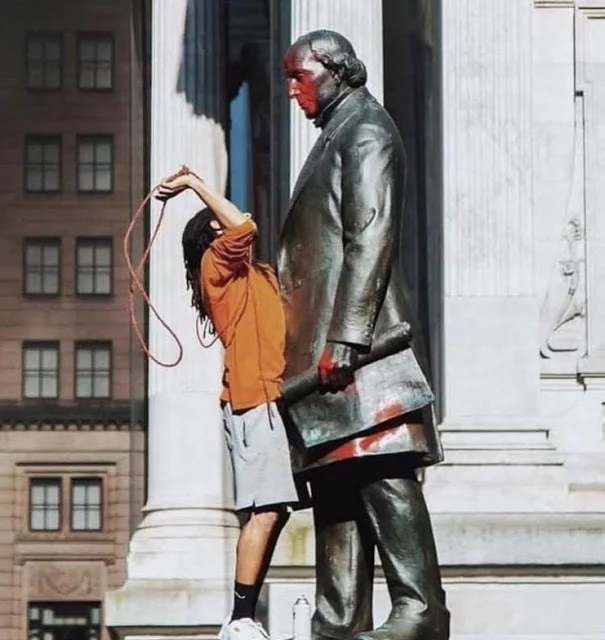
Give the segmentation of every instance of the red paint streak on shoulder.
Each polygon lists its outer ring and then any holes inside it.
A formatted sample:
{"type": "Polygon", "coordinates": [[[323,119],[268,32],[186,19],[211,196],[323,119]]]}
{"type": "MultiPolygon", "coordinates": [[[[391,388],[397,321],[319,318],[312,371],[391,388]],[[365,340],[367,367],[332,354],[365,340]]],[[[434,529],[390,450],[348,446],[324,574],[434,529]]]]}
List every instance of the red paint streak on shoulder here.
{"type": "Polygon", "coordinates": [[[395,402],[382,409],[375,414],[374,418],[376,425],[401,415],[404,413],[404,408],[402,404],[398,402],[395,402]]]}

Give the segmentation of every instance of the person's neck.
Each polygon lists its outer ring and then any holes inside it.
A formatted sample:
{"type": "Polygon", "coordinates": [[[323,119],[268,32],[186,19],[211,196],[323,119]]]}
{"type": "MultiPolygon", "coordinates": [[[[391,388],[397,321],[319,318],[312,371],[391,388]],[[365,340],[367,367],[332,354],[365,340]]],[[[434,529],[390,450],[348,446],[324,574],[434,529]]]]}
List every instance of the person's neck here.
{"type": "Polygon", "coordinates": [[[338,106],[347,96],[351,94],[354,89],[352,87],[346,86],[336,97],[323,108],[319,115],[315,118],[313,122],[316,127],[323,129],[330,119],[333,113],[338,106]]]}

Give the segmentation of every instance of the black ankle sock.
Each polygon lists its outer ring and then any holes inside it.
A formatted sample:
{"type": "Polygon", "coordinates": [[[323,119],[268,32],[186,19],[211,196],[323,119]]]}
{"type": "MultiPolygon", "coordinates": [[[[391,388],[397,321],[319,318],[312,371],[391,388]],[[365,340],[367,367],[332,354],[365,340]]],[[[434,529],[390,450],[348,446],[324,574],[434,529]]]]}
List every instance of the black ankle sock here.
{"type": "Polygon", "coordinates": [[[233,611],[231,619],[235,620],[243,618],[249,618],[254,619],[257,600],[259,591],[257,586],[235,582],[234,589],[234,600],[233,611]]]}

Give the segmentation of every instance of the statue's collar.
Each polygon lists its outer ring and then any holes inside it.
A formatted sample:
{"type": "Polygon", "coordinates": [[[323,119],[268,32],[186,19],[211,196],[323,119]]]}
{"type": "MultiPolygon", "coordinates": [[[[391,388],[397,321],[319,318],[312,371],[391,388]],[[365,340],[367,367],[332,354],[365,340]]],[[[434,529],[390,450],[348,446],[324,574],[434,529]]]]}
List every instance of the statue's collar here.
{"type": "Polygon", "coordinates": [[[350,87],[341,94],[326,106],[313,122],[316,127],[324,129],[332,117],[336,109],[350,96],[358,91],[358,89],[350,87]]]}

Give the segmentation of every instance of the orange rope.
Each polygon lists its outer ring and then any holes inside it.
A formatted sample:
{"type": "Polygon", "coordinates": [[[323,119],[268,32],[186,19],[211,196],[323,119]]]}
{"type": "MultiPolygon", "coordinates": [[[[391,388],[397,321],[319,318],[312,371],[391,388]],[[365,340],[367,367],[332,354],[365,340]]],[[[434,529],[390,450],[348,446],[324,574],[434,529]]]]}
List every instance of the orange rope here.
{"type": "MultiPolygon", "coordinates": [[[[145,208],[153,195],[161,184],[157,184],[146,196],[135,213],[124,235],[123,248],[125,258],[130,277],[130,284],[128,301],[130,320],[138,342],[145,354],[158,365],[169,368],[177,366],[181,362],[183,355],[183,347],[178,337],[174,331],[161,316],[151,301],[142,282],[142,272],[160,228],[164,217],[167,201],[164,201],[154,230],[139,262],[135,267],[132,262],[130,255],[130,242],[135,226],[144,214],[145,208]],[[179,354],[174,362],[162,362],[151,353],[143,336],[136,317],[135,306],[135,297],[137,290],[142,296],[151,311],[160,323],[168,332],[177,344],[179,354]]],[[[166,180],[172,179],[192,172],[184,165],[179,171],[166,180]]]]}
{"type": "MultiPolygon", "coordinates": [[[[160,366],[168,368],[177,366],[183,358],[183,346],[175,332],[161,316],[153,304],[142,282],[142,272],[163,221],[167,200],[164,201],[154,230],[139,262],[135,267],[132,262],[130,255],[130,244],[131,236],[138,222],[144,214],[147,205],[154,193],[159,187],[161,183],[151,189],[136,211],[124,235],[123,250],[130,277],[130,284],[128,301],[130,320],[138,342],[145,354],[153,361],[160,366]],[[167,330],[177,345],[179,353],[175,361],[167,363],[161,361],[152,354],[143,336],[136,317],[135,306],[135,295],[137,290],[162,326],[167,330]]],[[[200,333],[199,316],[196,322],[196,335],[202,347],[209,348],[220,338],[221,340],[232,325],[236,325],[242,317],[247,305],[249,292],[247,287],[241,308],[226,325],[221,333],[217,332],[209,344],[205,343],[200,333]]],[[[201,180],[198,176],[187,167],[183,165],[179,171],[164,181],[169,181],[181,175],[191,174],[201,180]]]]}

